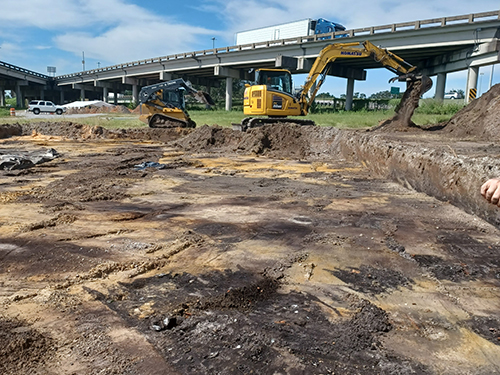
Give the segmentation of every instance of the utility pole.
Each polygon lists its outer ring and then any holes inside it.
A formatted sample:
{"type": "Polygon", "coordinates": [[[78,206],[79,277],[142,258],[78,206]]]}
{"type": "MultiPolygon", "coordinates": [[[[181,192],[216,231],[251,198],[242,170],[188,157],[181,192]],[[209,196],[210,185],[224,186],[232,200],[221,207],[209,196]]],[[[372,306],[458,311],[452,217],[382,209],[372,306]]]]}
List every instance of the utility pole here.
{"type": "Polygon", "coordinates": [[[215,42],[216,38],[214,37],[212,37],[213,47],[214,50],[215,48],[215,42]]]}
{"type": "Polygon", "coordinates": [[[84,51],[82,51],[82,66],[84,72],[85,70],[85,62],[84,51]]]}

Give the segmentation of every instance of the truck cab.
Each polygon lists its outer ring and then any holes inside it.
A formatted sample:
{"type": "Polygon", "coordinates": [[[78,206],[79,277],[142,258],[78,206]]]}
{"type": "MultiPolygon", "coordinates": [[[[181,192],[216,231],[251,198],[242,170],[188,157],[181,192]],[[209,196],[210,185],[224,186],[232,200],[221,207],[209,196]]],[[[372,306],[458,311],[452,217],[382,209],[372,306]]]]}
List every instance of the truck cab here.
{"type": "MultiPolygon", "coordinates": [[[[319,34],[323,34],[341,31],[345,31],[346,29],[343,25],[323,19],[324,18],[320,18],[316,21],[316,24],[314,28],[314,34],[318,35],[319,34]]],[[[335,38],[343,37],[347,36],[346,34],[342,34],[340,35],[336,35],[335,38]]],[[[319,38],[322,39],[330,39],[330,37],[325,37],[323,38],[319,38]]]]}

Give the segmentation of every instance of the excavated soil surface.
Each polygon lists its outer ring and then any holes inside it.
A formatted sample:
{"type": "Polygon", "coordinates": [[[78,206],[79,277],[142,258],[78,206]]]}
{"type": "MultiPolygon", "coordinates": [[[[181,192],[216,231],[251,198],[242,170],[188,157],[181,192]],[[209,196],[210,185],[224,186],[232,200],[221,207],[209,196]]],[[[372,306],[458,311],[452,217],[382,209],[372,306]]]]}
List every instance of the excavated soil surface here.
{"type": "Polygon", "coordinates": [[[320,127],[299,127],[288,124],[252,129],[247,134],[216,126],[202,126],[195,129],[122,129],[113,131],[66,122],[0,125],[0,155],[18,155],[54,148],[57,158],[28,168],[0,171],[0,368],[2,374],[482,374],[500,373],[500,238],[498,208],[489,206],[478,193],[484,179],[500,174],[498,139],[500,86],[496,86],[449,121],[424,130],[416,126],[404,127],[396,119],[372,130],[354,131],[320,127]]]}

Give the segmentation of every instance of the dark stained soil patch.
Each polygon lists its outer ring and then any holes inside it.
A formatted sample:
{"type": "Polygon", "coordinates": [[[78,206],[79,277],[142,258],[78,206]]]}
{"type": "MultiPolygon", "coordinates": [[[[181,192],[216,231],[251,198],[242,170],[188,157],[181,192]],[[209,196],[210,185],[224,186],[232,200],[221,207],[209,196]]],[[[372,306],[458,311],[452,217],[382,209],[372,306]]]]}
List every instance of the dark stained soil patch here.
{"type": "Polygon", "coordinates": [[[444,233],[438,236],[438,242],[441,243],[446,253],[445,257],[433,255],[414,255],[413,257],[419,265],[431,271],[436,278],[458,282],[461,281],[470,281],[489,278],[495,284],[500,284],[500,260],[498,256],[499,251],[498,247],[483,243],[471,237],[466,233],[460,232],[444,233]]]}
{"type": "Polygon", "coordinates": [[[359,268],[351,268],[343,270],[335,270],[330,272],[355,290],[363,293],[372,294],[377,294],[389,292],[400,287],[411,287],[413,281],[397,271],[385,268],[376,268],[369,266],[363,266],[359,268]]]}
{"type": "Polygon", "coordinates": [[[467,322],[473,330],[475,332],[482,337],[495,344],[496,345],[500,345],[500,322],[497,317],[481,316],[474,316],[467,322]]]}
{"type": "Polygon", "coordinates": [[[114,301],[108,304],[144,333],[159,352],[182,373],[210,374],[215,373],[256,373],[323,374],[327,373],[360,374],[369,373],[374,368],[383,367],[391,370],[387,373],[424,374],[429,373],[423,366],[412,363],[406,359],[393,357],[382,349],[380,338],[392,329],[386,312],[367,301],[347,295],[342,303],[351,309],[352,315],[332,322],[321,308],[322,303],[310,295],[294,292],[283,294],[279,292],[279,282],[274,279],[246,273],[227,271],[223,273],[211,273],[196,277],[188,274],[161,275],[157,278],[133,282],[128,286],[122,284],[122,290],[114,295],[100,297],[114,301]],[[165,298],[155,299],[154,314],[148,319],[138,320],[128,315],[132,307],[149,301],[145,296],[155,294],[166,287],[169,291],[165,298]]]}

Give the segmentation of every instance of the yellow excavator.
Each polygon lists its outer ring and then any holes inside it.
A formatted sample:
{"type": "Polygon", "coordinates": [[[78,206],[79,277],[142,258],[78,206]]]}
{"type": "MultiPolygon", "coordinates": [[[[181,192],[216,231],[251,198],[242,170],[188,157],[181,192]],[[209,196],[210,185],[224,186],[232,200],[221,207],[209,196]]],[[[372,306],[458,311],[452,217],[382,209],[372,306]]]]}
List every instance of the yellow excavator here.
{"type": "Polygon", "coordinates": [[[190,95],[200,102],[209,105],[214,105],[214,102],[208,93],[196,90],[188,83],[181,78],[164,82],[148,86],[142,88],[139,94],[140,105],[141,114],[139,119],[153,128],[163,128],[186,127],[193,128],[197,125],[190,117],[186,110],[184,95],[190,95]]]}
{"type": "MultiPolygon", "coordinates": [[[[363,58],[370,57],[397,75],[392,81],[396,80],[409,82],[407,91],[420,90],[418,98],[432,87],[432,80],[416,72],[416,68],[396,55],[384,49],[378,47],[367,41],[360,43],[356,42],[350,43],[339,43],[328,45],[322,50],[312,66],[305,83],[298,94],[294,95],[291,73],[285,69],[256,69],[256,85],[247,85],[244,94],[244,114],[250,116],[243,119],[241,124],[233,124],[233,128],[245,131],[250,128],[284,121],[302,125],[314,125],[313,120],[286,118],[290,116],[306,116],[314,100],[317,93],[325,79],[331,65],[337,58],[363,58]],[[252,117],[254,116],[268,116],[266,117],[252,117]]],[[[409,99],[410,95],[405,95],[402,100],[407,104],[400,103],[400,107],[414,106],[413,110],[407,111],[411,116],[418,103],[413,100],[409,99]]]]}

